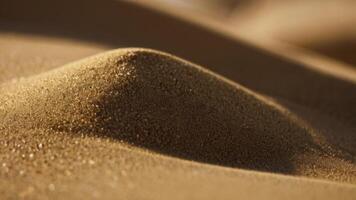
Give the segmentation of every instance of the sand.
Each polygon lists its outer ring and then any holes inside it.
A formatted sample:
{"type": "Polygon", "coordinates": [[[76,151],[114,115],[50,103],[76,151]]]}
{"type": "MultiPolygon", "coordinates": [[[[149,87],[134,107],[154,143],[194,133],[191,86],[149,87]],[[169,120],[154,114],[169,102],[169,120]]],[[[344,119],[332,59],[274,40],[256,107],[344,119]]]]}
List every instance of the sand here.
{"type": "MultiPolygon", "coordinates": [[[[76,170],[87,167],[100,169],[99,165],[113,174],[112,169],[104,164],[108,162],[116,169],[123,161],[120,177],[131,172],[132,163],[126,159],[140,159],[135,157],[127,158],[125,151],[140,155],[144,153],[136,147],[144,148],[153,154],[139,162],[149,162],[151,156],[159,160],[168,159],[154,154],[158,153],[194,161],[230,167],[297,175],[301,175],[354,183],[355,169],[342,149],[333,148],[281,106],[245,88],[186,61],[156,51],[141,49],[122,49],[101,54],[37,75],[2,84],[1,108],[3,152],[3,176],[13,178],[12,186],[17,189],[25,187],[16,180],[35,175],[39,182],[24,188],[20,195],[38,197],[51,190],[55,190],[55,183],[44,184],[41,177],[59,177],[60,181],[63,177],[76,178],[76,170]]],[[[180,165],[191,165],[204,168],[204,164],[191,164],[171,158],[173,163],[171,167],[181,169],[180,165]]],[[[100,189],[89,194],[103,196],[100,189]]],[[[59,181],[59,191],[66,190],[59,181]]],[[[122,196],[131,194],[124,190],[122,196]]],[[[119,184],[121,179],[117,177],[119,184]]]]}
{"type": "MultiPolygon", "coordinates": [[[[33,21],[41,12],[28,13],[26,21],[13,18],[21,15],[2,12],[0,40],[0,83],[0,143],[0,195],[6,199],[76,199],[85,197],[91,199],[215,199],[219,198],[230,199],[242,198],[257,199],[352,199],[356,196],[355,135],[355,80],[352,69],[345,77],[345,66],[332,64],[333,70],[323,68],[325,62],[310,62],[304,57],[257,47],[218,31],[211,33],[214,24],[205,28],[188,23],[174,14],[162,16],[159,11],[129,3],[117,2],[118,7],[144,10],[146,20],[164,22],[162,28],[174,27],[191,33],[185,44],[178,40],[170,42],[169,37],[160,37],[171,31],[149,30],[144,33],[132,32],[138,28],[125,24],[124,29],[103,25],[102,30],[94,31],[95,41],[84,35],[85,30],[94,30],[90,22],[68,33],[64,33],[52,26],[33,21]],[[124,48],[108,51],[104,50],[129,44],[154,47],[192,60],[201,66],[161,51],[138,48],[124,48]],[[189,41],[202,41],[209,38],[212,43],[199,43],[192,45],[189,41]],[[112,29],[113,35],[100,34],[112,29]]],[[[73,16],[57,17],[57,24],[63,24],[73,16]]],[[[134,13],[123,13],[134,18],[133,22],[141,18],[134,13]]],[[[109,15],[120,15],[109,10],[102,20],[109,15]]],[[[49,18],[54,17],[45,11],[49,18]]],[[[95,5],[95,0],[88,5],[95,5]]]]}

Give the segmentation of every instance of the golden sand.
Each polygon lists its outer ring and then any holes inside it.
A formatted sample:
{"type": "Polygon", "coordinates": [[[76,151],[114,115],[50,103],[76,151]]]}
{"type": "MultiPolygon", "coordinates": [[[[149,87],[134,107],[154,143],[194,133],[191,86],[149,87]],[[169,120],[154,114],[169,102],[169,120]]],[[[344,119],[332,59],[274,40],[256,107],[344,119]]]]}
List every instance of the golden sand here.
{"type": "MultiPolygon", "coordinates": [[[[287,174],[308,176],[347,182],[355,182],[355,167],[350,160],[348,153],[324,140],[322,135],[315,131],[281,106],[245,88],[191,63],[163,53],[142,49],[122,49],[102,54],[66,65],[57,69],[16,81],[4,83],[1,89],[1,110],[3,151],[5,177],[42,176],[44,167],[49,164],[51,176],[64,176],[73,173],[66,166],[81,162],[90,166],[98,162],[95,151],[100,151],[108,143],[120,149],[128,145],[142,147],[150,151],[194,161],[224,166],[287,174]],[[102,147],[98,149],[87,145],[85,158],[73,156],[73,149],[67,147],[82,141],[95,141],[102,147]],[[60,143],[64,154],[62,158],[58,158],[58,152],[49,152],[57,139],[60,143]],[[14,155],[20,159],[6,159],[14,155]],[[74,137],[71,142],[68,136],[74,137]]],[[[111,162],[122,162],[120,158],[110,158],[111,162]]],[[[77,153],[84,153],[79,148],[77,153]]]]}
{"type": "MultiPolygon", "coordinates": [[[[0,6],[0,30],[0,199],[233,199],[354,199],[356,195],[356,166],[354,162],[356,150],[355,121],[356,84],[355,71],[316,57],[311,60],[294,52],[256,47],[236,38],[226,35],[213,25],[205,28],[191,24],[174,15],[163,15],[160,10],[125,2],[107,0],[103,1],[89,0],[78,16],[78,12],[54,15],[50,12],[53,7],[43,0],[33,0],[31,9],[13,6],[19,2],[3,0],[0,6]],[[124,48],[108,51],[104,50],[127,44],[154,47],[197,62],[200,66],[162,51],[139,48],[124,48]],[[46,20],[53,20],[59,25],[73,27],[68,34],[57,28],[46,24],[46,20]],[[161,24],[157,29],[144,28],[147,22],[161,24]],[[116,18],[118,26],[100,21],[116,18]],[[96,9],[100,15],[90,15],[96,9]],[[82,26],[72,26],[79,22],[82,26]]],[[[64,1],[58,7],[72,5],[71,9],[76,10],[82,1],[64,1]]]]}

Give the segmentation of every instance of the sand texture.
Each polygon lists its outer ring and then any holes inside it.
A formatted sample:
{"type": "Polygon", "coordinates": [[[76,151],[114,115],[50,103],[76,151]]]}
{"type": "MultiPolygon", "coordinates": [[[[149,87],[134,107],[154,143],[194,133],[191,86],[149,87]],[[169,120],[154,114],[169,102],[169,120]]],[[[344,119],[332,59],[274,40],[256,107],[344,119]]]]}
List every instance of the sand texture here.
{"type": "MultiPolygon", "coordinates": [[[[1,108],[3,151],[8,153],[1,155],[9,162],[4,164],[5,176],[15,177],[30,176],[36,174],[41,176],[43,167],[47,165],[61,166],[63,162],[93,165],[98,162],[96,153],[89,153],[91,158],[87,161],[80,156],[71,160],[65,157],[57,159],[57,152],[51,153],[55,140],[61,140],[64,154],[70,155],[80,140],[71,141],[67,137],[79,138],[92,142],[101,139],[119,149],[129,145],[142,147],[151,151],[195,161],[232,167],[315,177],[355,183],[355,167],[350,160],[353,156],[324,140],[321,135],[296,118],[283,107],[243,87],[192,64],[166,54],[144,49],[123,49],[105,53],[67,65],[44,73],[3,84],[1,90],[1,108]],[[6,159],[15,155],[20,159],[6,159]],[[21,169],[20,162],[26,169],[21,169]],[[43,154],[48,154],[46,159],[43,154]]],[[[64,173],[71,174],[70,169],[63,168],[64,173]]]]}
{"type": "Polygon", "coordinates": [[[7,199],[261,199],[356,199],[356,72],[353,68],[295,48],[259,46],[227,33],[223,27],[194,15],[181,16],[171,7],[158,6],[152,9],[153,3],[88,0],[81,12],[74,12],[83,2],[65,0],[54,5],[42,0],[33,1],[29,9],[18,7],[20,0],[0,2],[0,199],[7,199]],[[53,14],[54,9],[69,6],[68,12],[53,14]],[[147,28],[146,23],[160,25],[159,28],[147,28]],[[129,46],[140,46],[149,48],[121,48],[129,46]],[[53,19],[56,25],[47,23],[53,19]],[[90,15],[95,10],[97,15],[90,15]]]}

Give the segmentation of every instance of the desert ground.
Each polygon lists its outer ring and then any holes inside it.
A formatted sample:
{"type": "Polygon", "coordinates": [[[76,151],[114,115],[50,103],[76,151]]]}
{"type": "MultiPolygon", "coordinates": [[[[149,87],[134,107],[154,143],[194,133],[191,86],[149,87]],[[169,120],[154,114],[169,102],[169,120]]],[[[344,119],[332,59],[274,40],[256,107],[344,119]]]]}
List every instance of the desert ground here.
{"type": "Polygon", "coordinates": [[[355,30],[353,26],[356,16],[352,11],[356,4],[351,1],[297,1],[258,0],[250,1],[152,0],[148,1],[80,0],[44,1],[0,0],[0,199],[238,199],[356,199],[356,105],[355,30]]]}

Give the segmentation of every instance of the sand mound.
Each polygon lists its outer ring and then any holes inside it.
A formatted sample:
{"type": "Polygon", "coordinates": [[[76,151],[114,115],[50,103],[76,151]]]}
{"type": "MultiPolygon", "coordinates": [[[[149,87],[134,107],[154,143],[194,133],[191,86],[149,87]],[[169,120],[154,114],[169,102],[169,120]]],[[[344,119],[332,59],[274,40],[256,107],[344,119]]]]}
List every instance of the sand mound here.
{"type": "MultiPolygon", "coordinates": [[[[279,106],[244,88],[190,63],[163,53],[141,49],[123,49],[102,54],[14,83],[4,84],[1,90],[1,111],[0,116],[5,130],[41,129],[78,134],[83,133],[109,137],[159,152],[187,159],[215,164],[291,174],[318,175],[314,170],[335,170],[333,166],[328,166],[323,163],[317,163],[322,156],[341,165],[336,151],[319,141],[312,131],[279,106]]],[[[353,174],[346,169],[340,168],[342,175],[353,174]]]]}

